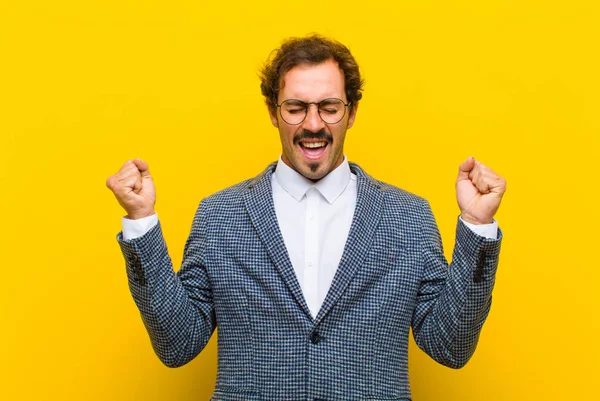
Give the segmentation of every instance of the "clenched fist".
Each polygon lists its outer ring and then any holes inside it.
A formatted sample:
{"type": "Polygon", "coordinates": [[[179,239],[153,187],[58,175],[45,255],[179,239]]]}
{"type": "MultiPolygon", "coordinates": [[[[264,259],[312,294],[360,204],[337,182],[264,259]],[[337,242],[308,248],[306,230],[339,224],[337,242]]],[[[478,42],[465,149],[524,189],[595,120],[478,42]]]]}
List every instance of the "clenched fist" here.
{"type": "Polygon", "coordinates": [[[456,192],[458,204],[461,211],[461,218],[468,223],[477,224],[487,224],[492,223],[494,215],[499,207],[502,197],[506,189],[506,183],[504,179],[489,168],[473,158],[474,157],[470,157],[459,166],[459,171],[456,183],[456,192]]]}
{"type": "Polygon", "coordinates": [[[116,174],[109,177],[106,182],[107,187],[113,192],[119,203],[125,210],[129,219],[137,219],[149,216],[155,213],[154,208],[156,201],[156,194],[154,184],[148,168],[148,164],[137,158],[132,161],[130,160],[125,163],[116,174]]]}

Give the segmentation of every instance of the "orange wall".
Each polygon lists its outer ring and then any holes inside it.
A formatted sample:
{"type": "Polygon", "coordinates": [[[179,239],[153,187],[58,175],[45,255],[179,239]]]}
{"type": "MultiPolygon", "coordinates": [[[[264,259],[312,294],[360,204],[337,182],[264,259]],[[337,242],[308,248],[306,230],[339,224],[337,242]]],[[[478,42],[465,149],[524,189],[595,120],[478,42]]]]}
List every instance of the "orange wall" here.
{"type": "Polygon", "coordinates": [[[508,190],[498,216],[505,237],[492,310],[473,360],[458,372],[437,365],[411,343],[411,379],[415,400],[592,400],[598,372],[598,265],[595,244],[599,225],[597,196],[600,92],[598,49],[600,7],[596,1],[477,1],[353,2],[266,2],[250,6],[228,2],[160,1],[35,1],[0,0],[0,152],[2,277],[0,295],[1,349],[0,400],[205,400],[213,391],[216,364],[215,341],[191,364],[174,370],[162,366],[153,351],[127,287],[124,264],[115,238],[123,212],[103,183],[127,158],[141,157],[149,161],[158,189],[158,210],[173,259],[178,266],[196,206],[201,198],[259,172],[279,155],[278,133],[271,125],[259,91],[258,67],[284,37],[316,31],[336,37],[352,49],[368,82],[355,127],[348,133],[346,154],[373,175],[430,199],[450,256],[457,209],[453,186],[458,163],[471,153],[507,178],[508,190]]]}

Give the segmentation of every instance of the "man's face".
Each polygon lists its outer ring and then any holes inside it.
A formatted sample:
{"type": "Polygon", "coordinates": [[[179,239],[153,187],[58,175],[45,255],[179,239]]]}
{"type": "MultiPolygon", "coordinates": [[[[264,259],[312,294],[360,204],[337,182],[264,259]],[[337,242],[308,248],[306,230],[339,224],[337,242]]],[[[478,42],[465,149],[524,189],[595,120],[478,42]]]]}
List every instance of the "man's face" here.
{"type": "MultiPolygon", "coordinates": [[[[301,124],[291,125],[282,120],[279,108],[274,115],[270,112],[272,124],[278,128],[282,145],[282,160],[290,167],[310,180],[316,181],[322,178],[337,167],[343,162],[343,147],[346,131],[353,125],[356,113],[355,105],[348,106],[345,114],[341,121],[335,124],[326,124],[319,115],[317,105],[309,105],[305,119],[301,124]]],[[[300,65],[293,68],[284,75],[283,87],[279,94],[278,103],[291,99],[297,99],[306,102],[318,102],[330,98],[338,98],[348,103],[345,91],[344,76],[336,61],[330,60],[316,65],[300,65]]]]}

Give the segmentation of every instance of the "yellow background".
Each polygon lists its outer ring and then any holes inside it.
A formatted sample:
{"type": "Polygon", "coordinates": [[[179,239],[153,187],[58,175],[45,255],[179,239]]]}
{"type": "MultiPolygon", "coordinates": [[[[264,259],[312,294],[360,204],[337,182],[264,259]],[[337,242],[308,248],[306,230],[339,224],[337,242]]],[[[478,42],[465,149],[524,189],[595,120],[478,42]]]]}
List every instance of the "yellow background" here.
{"type": "Polygon", "coordinates": [[[178,369],[165,368],[155,356],[127,286],[123,260],[115,239],[123,213],[104,182],[128,158],[141,157],[149,161],[158,189],[158,210],[174,262],[178,266],[198,200],[220,189],[257,174],[280,153],[277,131],[271,126],[260,92],[257,71],[271,50],[287,36],[318,32],[334,37],[350,46],[368,82],[355,127],[350,129],[345,153],[372,175],[430,199],[450,257],[457,214],[453,185],[458,164],[471,153],[507,178],[509,188],[497,217],[505,233],[493,305],[475,356],[464,369],[456,371],[436,365],[410,341],[411,383],[415,400],[593,400],[597,391],[599,350],[598,343],[598,187],[600,68],[598,56],[600,10],[597,1],[389,1],[268,2],[246,5],[222,1],[34,1],[0,0],[0,210],[1,214],[0,333],[0,400],[206,400],[213,390],[216,365],[215,341],[189,365],[178,369]]]}

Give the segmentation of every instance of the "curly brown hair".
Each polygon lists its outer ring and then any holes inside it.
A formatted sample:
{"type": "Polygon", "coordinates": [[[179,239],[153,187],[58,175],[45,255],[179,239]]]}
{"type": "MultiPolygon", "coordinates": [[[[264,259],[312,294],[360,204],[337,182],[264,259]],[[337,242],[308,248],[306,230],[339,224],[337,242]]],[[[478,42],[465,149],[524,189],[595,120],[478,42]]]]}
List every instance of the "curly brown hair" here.
{"type": "Polygon", "coordinates": [[[283,76],[294,67],[304,64],[314,65],[330,60],[335,60],[344,74],[347,100],[355,108],[362,96],[364,81],[360,74],[358,64],[346,46],[334,40],[315,33],[305,37],[294,37],[286,39],[279,49],[274,50],[260,72],[261,84],[261,92],[265,97],[265,101],[270,111],[275,115],[278,95],[283,83],[283,76]]]}

